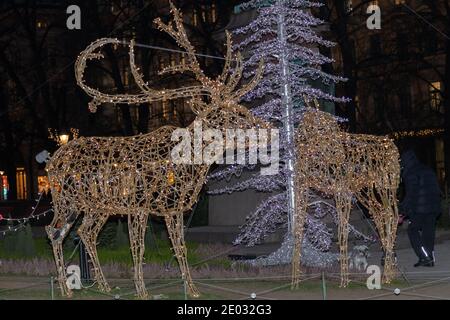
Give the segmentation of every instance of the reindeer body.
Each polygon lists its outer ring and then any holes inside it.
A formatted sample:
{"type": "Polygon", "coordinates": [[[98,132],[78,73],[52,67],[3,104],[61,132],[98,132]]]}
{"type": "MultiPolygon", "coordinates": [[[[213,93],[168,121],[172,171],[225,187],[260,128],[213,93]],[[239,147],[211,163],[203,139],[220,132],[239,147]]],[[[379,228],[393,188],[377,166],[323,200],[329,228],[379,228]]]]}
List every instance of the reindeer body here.
{"type": "MultiPolygon", "coordinates": [[[[62,241],[79,214],[83,213],[83,222],[78,232],[90,255],[94,268],[95,278],[102,290],[109,291],[110,289],[101,270],[96,251],[96,238],[109,217],[113,215],[128,215],[130,239],[136,272],[135,281],[139,297],[148,298],[143,282],[142,263],[144,248],[144,238],[148,215],[164,216],[175,253],[178,258],[182,274],[188,285],[188,292],[195,297],[199,294],[193,284],[187,264],[183,228],[183,214],[192,208],[204,183],[211,164],[177,164],[172,162],[171,153],[178,141],[172,141],[172,134],[178,127],[166,126],[148,134],[129,137],[83,137],[75,139],[58,149],[47,165],[52,192],[55,216],[47,231],[53,243],[55,256],[61,280],[65,281],[62,253],[62,241]]],[[[252,117],[250,113],[246,114],[249,118],[245,118],[240,112],[245,112],[243,109],[233,113],[212,109],[200,114],[198,118],[207,125],[205,129],[232,125],[235,129],[265,125],[256,118],[249,122],[252,117]]],[[[63,283],[62,288],[64,294],[70,295],[70,291],[63,283]]],[[[186,129],[193,136],[193,124],[186,129]]],[[[201,150],[206,146],[203,140],[201,150]]]]}
{"type": "MultiPolygon", "coordinates": [[[[54,244],[56,260],[62,282],[65,278],[63,260],[59,248],[65,236],[78,215],[84,214],[83,222],[78,232],[90,255],[94,268],[95,278],[101,290],[109,291],[110,289],[101,270],[96,251],[96,239],[104,224],[111,215],[128,215],[131,248],[136,269],[135,282],[139,298],[148,298],[143,282],[142,267],[142,257],[145,249],[143,243],[148,214],[165,217],[176,255],[180,257],[180,267],[184,278],[188,281],[189,291],[194,296],[199,295],[192,283],[187,263],[183,231],[183,213],[191,209],[196,201],[209,169],[209,165],[172,165],[169,154],[176,142],[171,142],[171,134],[176,128],[167,126],[148,134],[130,137],[101,138],[101,137],[78,138],[63,146],[56,152],[47,166],[51,183],[55,215],[52,225],[46,228],[54,244]]],[[[71,294],[65,285],[60,283],[64,294],[71,294]]]]}
{"type": "Polygon", "coordinates": [[[341,130],[337,122],[332,115],[313,109],[305,111],[302,124],[299,128],[296,135],[296,151],[297,159],[295,171],[295,178],[297,205],[294,222],[293,279],[293,286],[298,286],[300,271],[300,253],[308,199],[308,190],[312,189],[334,198],[339,221],[338,236],[340,251],[341,279],[341,286],[346,286],[348,282],[348,262],[347,247],[349,216],[352,206],[352,199],[355,198],[367,207],[375,222],[386,257],[384,276],[386,282],[390,281],[393,273],[393,248],[395,241],[398,217],[396,194],[400,178],[399,153],[392,140],[386,137],[347,133],[341,130]]]}
{"type": "MultiPolygon", "coordinates": [[[[54,217],[52,223],[45,228],[52,243],[57,268],[59,284],[63,295],[71,296],[71,290],[67,287],[62,245],[64,239],[78,216],[83,214],[83,220],[78,232],[90,256],[95,279],[102,291],[110,290],[99,264],[96,245],[98,235],[108,218],[113,215],[127,215],[131,250],[134,266],[134,280],[138,297],[144,299],[149,298],[143,279],[144,239],[148,215],[164,217],[175,256],[176,256],[189,295],[197,298],[199,294],[192,280],[187,262],[187,251],[184,239],[183,214],[192,208],[205,181],[210,164],[182,164],[172,162],[171,152],[178,142],[171,139],[176,127],[166,126],[147,134],[131,137],[98,137],[78,138],[58,149],[47,165],[54,206],[54,217]]],[[[248,129],[258,127],[269,128],[267,124],[255,117],[244,107],[238,104],[240,97],[253,89],[261,78],[263,70],[261,63],[253,80],[237,90],[243,71],[242,57],[238,54],[233,56],[230,36],[227,32],[227,53],[223,73],[215,79],[208,78],[199,67],[194,49],[187,38],[181,14],[171,3],[171,11],[175,19],[166,25],[159,19],[154,20],[158,27],[174,38],[180,47],[186,50],[186,64],[170,67],[160,72],[192,72],[200,85],[192,87],[154,91],[143,80],[134,62],[134,42],[131,41],[129,54],[131,71],[142,94],[106,94],[88,86],[83,79],[87,61],[104,57],[96,50],[105,45],[122,43],[117,39],[100,39],[92,43],[80,54],[75,65],[77,83],[93,100],[88,104],[93,113],[101,103],[141,103],[185,97],[190,98],[191,106],[205,129],[248,129]],[[237,63],[235,69],[231,70],[232,59],[237,63]]],[[[194,124],[187,128],[192,135],[194,124]]]]}
{"type": "Polygon", "coordinates": [[[54,188],[54,194],[58,197],[70,198],[73,203],[84,212],[89,210],[106,211],[112,215],[116,214],[121,215],[144,210],[152,215],[161,216],[171,213],[184,212],[191,208],[196,199],[208,170],[210,166],[204,165],[174,165],[171,161],[170,152],[178,142],[171,141],[171,134],[177,128],[166,126],[148,134],[128,137],[81,137],[61,147],[52,158],[47,167],[51,184],[55,186],[66,186],[58,192],[58,188],[54,188]],[[179,192],[179,183],[184,185],[183,192],[179,192]],[[70,161],[66,160],[69,153],[70,161]]]}

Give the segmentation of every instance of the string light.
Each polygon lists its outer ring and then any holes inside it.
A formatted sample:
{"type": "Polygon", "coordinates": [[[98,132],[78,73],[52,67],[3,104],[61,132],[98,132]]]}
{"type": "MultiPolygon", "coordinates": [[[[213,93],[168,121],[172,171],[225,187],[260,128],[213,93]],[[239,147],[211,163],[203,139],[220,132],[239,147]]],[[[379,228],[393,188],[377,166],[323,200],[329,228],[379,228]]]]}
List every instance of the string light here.
{"type": "MultiPolygon", "coordinates": [[[[96,238],[110,215],[128,215],[130,243],[134,266],[134,280],[138,298],[145,299],[149,297],[143,279],[144,236],[149,213],[164,218],[176,257],[189,295],[197,298],[199,293],[192,280],[187,261],[183,227],[183,213],[192,208],[206,179],[210,164],[180,165],[171,162],[171,151],[179,142],[170,139],[176,127],[164,126],[151,133],[132,137],[80,137],[60,147],[47,164],[49,179],[51,187],[55,214],[52,223],[45,228],[52,243],[58,274],[58,279],[62,294],[70,297],[71,291],[67,289],[62,247],[62,242],[79,213],[84,212],[83,220],[78,232],[91,258],[95,279],[101,291],[111,291],[102,271],[96,251],[96,238]]],[[[154,20],[159,30],[168,33],[186,53],[185,63],[163,69],[159,73],[191,72],[199,85],[175,89],[154,90],[147,84],[135,63],[134,50],[134,41],[130,42],[129,53],[131,72],[142,93],[136,94],[107,94],[88,86],[83,79],[87,61],[104,57],[101,53],[95,51],[107,44],[120,44],[119,39],[100,39],[89,45],[79,56],[75,65],[75,73],[78,85],[92,98],[88,108],[93,112],[103,103],[121,103],[132,104],[189,97],[192,109],[205,128],[228,129],[269,128],[268,124],[251,114],[246,108],[238,104],[239,99],[256,86],[263,73],[262,60],[252,80],[238,88],[243,73],[243,64],[241,54],[233,54],[230,34],[226,34],[227,50],[224,69],[221,75],[214,79],[207,77],[199,66],[194,48],[189,41],[184,27],[181,13],[171,4],[172,21],[166,24],[159,19],[154,20]]],[[[194,132],[194,123],[187,129],[194,132]]]]}
{"type": "Polygon", "coordinates": [[[32,207],[32,211],[29,216],[20,218],[6,218],[2,215],[0,213],[0,222],[4,221],[9,222],[15,222],[19,223],[14,226],[15,227],[10,226],[9,225],[7,229],[0,230],[0,233],[4,235],[9,232],[15,232],[24,228],[28,222],[29,223],[32,220],[38,220],[42,217],[44,217],[49,213],[53,211],[53,209],[49,209],[45,211],[38,214],[36,214],[36,212],[43,196],[42,192],[37,194],[39,195],[38,199],[35,199],[36,204],[32,207]]]}
{"type": "Polygon", "coordinates": [[[0,233],[4,235],[9,232],[15,232],[21,229],[26,226],[26,224],[30,222],[31,219],[35,219],[38,220],[42,217],[46,217],[45,216],[53,211],[53,209],[49,209],[41,213],[30,218],[20,219],[0,219],[0,223],[2,221],[14,221],[19,222],[18,224],[13,227],[9,226],[8,225],[8,229],[0,230],[0,233]]]}
{"type": "Polygon", "coordinates": [[[33,219],[38,219],[41,217],[45,216],[51,209],[46,211],[39,214],[35,214],[36,211],[38,207],[43,196],[43,194],[42,193],[38,193],[39,198],[35,200],[36,204],[32,207],[32,211],[28,217],[18,218],[8,218],[2,217],[4,216],[0,214],[0,223],[1,221],[14,222],[21,222],[25,223],[33,219]]]}
{"type": "Polygon", "coordinates": [[[441,134],[445,132],[445,129],[423,129],[419,130],[403,131],[396,132],[389,134],[389,136],[396,140],[407,137],[424,137],[433,136],[441,134]]]}

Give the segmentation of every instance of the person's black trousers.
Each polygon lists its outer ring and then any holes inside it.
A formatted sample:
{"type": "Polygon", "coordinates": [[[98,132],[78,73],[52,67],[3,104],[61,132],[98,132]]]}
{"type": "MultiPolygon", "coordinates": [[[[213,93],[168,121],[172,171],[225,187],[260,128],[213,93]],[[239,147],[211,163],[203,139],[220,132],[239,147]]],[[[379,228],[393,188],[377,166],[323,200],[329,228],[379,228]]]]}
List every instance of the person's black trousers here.
{"type": "Polygon", "coordinates": [[[434,244],[435,239],[436,219],[436,215],[432,213],[427,214],[418,214],[413,216],[409,218],[408,234],[412,247],[416,254],[420,259],[427,257],[433,258],[434,244]]]}

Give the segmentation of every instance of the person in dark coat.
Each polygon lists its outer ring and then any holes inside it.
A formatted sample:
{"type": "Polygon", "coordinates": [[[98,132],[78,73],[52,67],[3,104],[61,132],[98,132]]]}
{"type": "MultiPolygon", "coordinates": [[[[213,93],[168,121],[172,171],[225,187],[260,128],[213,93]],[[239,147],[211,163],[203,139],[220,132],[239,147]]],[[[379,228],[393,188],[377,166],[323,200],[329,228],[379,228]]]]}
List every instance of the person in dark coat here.
{"type": "Polygon", "coordinates": [[[420,260],[413,266],[434,266],[434,248],[436,220],[441,212],[441,192],[436,175],[433,170],[420,162],[412,150],[409,150],[401,155],[401,160],[402,172],[401,176],[405,187],[405,196],[399,207],[401,213],[406,215],[409,220],[408,231],[408,235],[413,249],[420,260]]]}

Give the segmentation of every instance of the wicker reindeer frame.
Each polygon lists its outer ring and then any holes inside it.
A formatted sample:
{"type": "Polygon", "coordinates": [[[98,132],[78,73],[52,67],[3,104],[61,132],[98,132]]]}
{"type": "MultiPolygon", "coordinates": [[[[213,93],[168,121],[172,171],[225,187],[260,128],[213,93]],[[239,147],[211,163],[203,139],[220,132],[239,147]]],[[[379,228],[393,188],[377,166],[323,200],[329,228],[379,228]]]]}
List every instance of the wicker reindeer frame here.
{"type": "MultiPolygon", "coordinates": [[[[171,152],[176,144],[171,138],[177,127],[165,126],[151,133],[129,137],[79,137],[60,147],[47,164],[54,205],[54,219],[46,229],[52,244],[62,296],[71,296],[72,292],[67,286],[62,244],[79,214],[84,216],[78,232],[90,256],[96,282],[101,290],[107,292],[111,290],[103,274],[98,260],[96,244],[98,235],[108,218],[115,215],[126,215],[128,220],[130,243],[134,266],[134,281],[138,297],[145,300],[150,297],[145,287],[143,273],[144,239],[148,216],[155,215],[165,219],[170,239],[189,295],[195,297],[200,296],[190,276],[183,230],[183,214],[192,208],[205,181],[210,164],[186,164],[172,163],[171,152]]],[[[353,197],[365,204],[374,219],[386,254],[384,280],[389,282],[394,272],[393,250],[397,223],[396,191],[399,181],[398,151],[391,140],[374,136],[349,134],[341,131],[333,116],[311,109],[304,113],[303,125],[299,127],[296,138],[297,159],[295,168],[297,205],[293,230],[295,238],[292,275],[293,287],[298,284],[300,276],[300,248],[306,211],[308,189],[313,189],[335,197],[339,218],[339,239],[341,258],[341,283],[344,287],[348,283],[347,250],[348,222],[353,197]]],[[[185,52],[185,63],[163,69],[160,73],[190,72],[194,75],[198,85],[174,89],[152,90],[144,80],[135,63],[133,40],[128,47],[131,71],[141,94],[107,94],[88,86],[83,77],[88,60],[102,58],[101,48],[106,45],[117,45],[123,43],[117,39],[99,39],[87,47],[79,56],[75,65],[75,73],[78,85],[93,99],[88,106],[93,113],[103,103],[116,103],[135,104],[189,97],[191,106],[204,128],[225,129],[270,128],[268,124],[255,117],[244,107],[238,104],[240,97],[252,90],[261,79],[263,68],[261,63],[253,79],[238,90],[243,70],[241,54],[232,54],[231,36],[227,33],[227,50],[224,69],[221,75],[214,79],[206,76],[199,66],[194,48],[189,41],[183,25],[181,13],[171,4],[173,20],[166,24],[159,19],[155,20],[157,27],[171,36],[185,52]]],[[[186,129],[194,132],[193,124],[186,129]]]]}
{"type": "MultiPolygon", "coordinates": [[[[138,298],[149,299],[143,278],[144,237],[149,214],[164,217],[170,238],[189,295],[196,298],[199,294],[192,280],[187,262],[183,228],[183,213],[192,208],[205,181],[210,164],[176,164],[172,162],[171,151],[178,142],[171,141],[171,135],[177,127],[165,126],[151,133],[129,137],[79,137],[60,147],[53,156],[47,166],[53,196],[54,216],[52,223],[45,228],[52,243],[57,269],[58,279],[62,294],[70,297],[72,293],[66,284],[66,276],[62,246],[63,241],[78,216],[84,214],[78,233],[90,256],[95,278],[100,290],[108,292],[110,288],[102,272],[97,254],[96,244],[98,235],[108,218],[114,215],[127,215],[128,220],[130,243],[134,266],[134,280],[138,298]]],[[[123,103],[132,104],[186,97],[190,99],[191,106],[204,128],[225,129],[270,128],[267,124],[255,117],[244,107],[238,104],[239,98],[255,87],[261,77],[263,68],[261,63],[254,78],[240,89],[236,89],[242,76],[243,66],[240,54],[232,54],[231,36],[227,32],[227,51],[223,73],[215,79],[207,77],[202,71],[196,58],[195,50],[189,41],[182,20],[182,14],[171,5],[173,20],[166,24],[159,19],[155,20],[157,27],[166,32],[186,51],[184,64],[164,69],[159,73],[191,72],[200,85],[184,88],[165,90],[152,90],[144,81],[135,63],[133,41],[129,47],[130,67],[137,84],[141,90],[141,94],[107,94],[88,86],[83,77],[87,61],[104,57],[98,50],[105,45],[122,43],[116,39],[101,39],[94,42],[78,57],[75,68],[77,83],[93,99],[88,106],[93,113],[102,103],[123,103]]],[[[193,131],[192,124],[188,130],[193,131]]]]}
{"type": "Polygon", "coordinates": [[[396,193],[399,184],[400,174],[399,156],[397,148],[390,138],[360,134],[350,134],[341,130],[336,120],[332,115],[309,107],[303,115],[303,121],[296,134],[296,151],[295,184],[297,204],[293,226],[294,240],[294,246],[292,264],[292,284],[295,288],[300,282],[300,256],[308,197],[308,190],[313,189],[326,195],[334,197],[339,221],[338,230],[338,236],[340,251],[341,286],[346,287],[349,281],[348,274],[348,266],[347,243],[349,228],[349,217],[352,206],[352,199],[358,200],[367,208],[375,223],[385,255],[385,261],[383,277],[384,282],[389,283],[395,272],[395,265],[393,249],[395,243],[398,219],[398,214],[396,193]]]}

